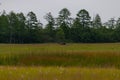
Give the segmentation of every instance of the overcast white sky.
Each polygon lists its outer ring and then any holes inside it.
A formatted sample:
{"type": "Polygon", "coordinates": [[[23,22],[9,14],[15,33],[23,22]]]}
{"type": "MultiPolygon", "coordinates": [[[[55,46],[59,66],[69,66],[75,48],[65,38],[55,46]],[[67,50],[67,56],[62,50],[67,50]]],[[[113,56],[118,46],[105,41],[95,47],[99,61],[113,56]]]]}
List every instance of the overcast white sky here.
{"type": "Polygon", "coordinates": [[[30,11],[32,11],[36,13],[38,17],[41,21],[42,22],[44,23],[43,17],[46,13],[51,12],[52,12],[53,16],[57,16],[59,11],[63,8],[68,8],[72,14],[72,17],[75,17],[76,13],[80,10],[82,9],[86,9],[88,12],[89,10],[89,12],[92,17],[96,15],[95,14],[99,13],[99,14],[101,17],[103,22],[104,22],[111,18],[116,17],[114,18],[120,17],[120,0],[0,0],[1,5],[0,6],[0,11],[5,10],[6,10],[7,13],[11,11],[20,12],[22,12],[26,14],[27,13],[30,11]]]}

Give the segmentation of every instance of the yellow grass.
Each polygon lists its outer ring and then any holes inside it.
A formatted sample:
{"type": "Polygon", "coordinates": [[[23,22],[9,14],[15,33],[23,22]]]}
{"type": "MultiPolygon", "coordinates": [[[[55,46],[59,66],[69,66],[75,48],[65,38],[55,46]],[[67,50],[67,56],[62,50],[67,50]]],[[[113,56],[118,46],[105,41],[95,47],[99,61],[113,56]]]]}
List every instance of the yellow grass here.
{"type": "Polygon", "coordinates": [[[0,71],[0,80],[119,80],[120,78],[120,43],[106,43],[102,44],[69,44],[62,46],[64,45],[54,44],[8,44],[0,44],[0,66],[1,64],[0,71]],[[66,62],[66,67],[60,65],[65,65],[66,62]],[[32,63],[37,63],[34,65],[32,65],[32,63]],[[10,66],[4,66],[8,64],[10,66]],[[13,66],[14,64],[18,66],[13,66]],[[30,66],[25,66],[28,65],[30,66]],[[3,60],[3,64],[2,62],[3,60]]]}
{"type": "Polygon", "coordinates": [[[119,69],[109,68],[87,68],[71,67],[8,67],[10,66],[6,67],[2,66],[1,68],[0,66],[0,80],[119,80],[120,78],[120,71],[119,69]]]}

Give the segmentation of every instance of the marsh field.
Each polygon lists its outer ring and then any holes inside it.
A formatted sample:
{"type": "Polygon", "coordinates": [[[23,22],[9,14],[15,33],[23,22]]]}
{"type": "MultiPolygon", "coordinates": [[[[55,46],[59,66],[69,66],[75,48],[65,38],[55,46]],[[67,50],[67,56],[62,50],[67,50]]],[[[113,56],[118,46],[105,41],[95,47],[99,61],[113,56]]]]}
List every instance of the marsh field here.
{"type": "Polygon", "coordinates": [[[0,44],[0,80],[119,80],[120,78],[120,43],[99,43],[91,44],[93,43],[83,44],[68,44],[64,45],[56,44],[48,43],[50,44],[0,44]]]}

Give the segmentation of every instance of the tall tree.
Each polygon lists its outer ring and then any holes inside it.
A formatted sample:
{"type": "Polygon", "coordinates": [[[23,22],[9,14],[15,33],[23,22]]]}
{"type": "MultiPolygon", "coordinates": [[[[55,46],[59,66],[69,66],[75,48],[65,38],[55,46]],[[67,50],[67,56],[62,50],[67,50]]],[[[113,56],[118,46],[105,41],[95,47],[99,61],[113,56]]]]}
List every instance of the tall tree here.
{"type": "Polygon", "coordinates": [[[31,11],[31,13],[30,11],[27,15],[27,24],[29,29],[37,29],[38,25],[38,21],[35,13],[31,11]]]}
{"type": "Polygon", "coordinates": [[[116,40],[119,41],[120,41],[120,18],[118,18],[118,20],[116,22],[115,35],[114,35],[116,40]]]}
{"type": "Polygon", "coordinates": [[[51,12],[47,13],[44,17],[48,23],[47,24],[45,28],[45,34],[48,35],[48,41],[52,41],[52,43],[55,39],[54,40],[55,36],[55,30],[54,25],[55,27],[55,21],[51,13],[49,13],[51,12]]]}
{"type": "Polygon", "coordinates": [[[71,32],[70,30],[71,34],[71,38],[73,42],[81,42],[81,40],[83,28],[79,20],[79,18],[76,18],[73,22],[73,24],[71,28],[71,32]]]}
{"type": "Polygon", "coordinates": [[[17,13],[11,12],[10,13],[8,16],[9,20],[9,42],[12,43],[16,43],[17,41],[16,37],[17,35],[17,31],[18,25],[19,23],[18,18],[16,14],[17,13]]]}
{"type": "Polygon", "coordinates": [[[84,9],[80,10],[77,14],[77,16],[73,24],[72,31],[71,31],[73,35],[74,33],[73,37],[75,38],[71,38],[75,41],[78,42],[85,42],[90,41],[90,36],[91,38],[90,33],[90,27],[89,29],[90,23],[90,17],[88,11],[87,11],[84,9]]]}
{"type": "Polygon", "coordinates": [[[98,13],[93,20],[93,28],[97,29],[103,26],[102,25],[101,19],[98,13]]]}
{"type": "Polygon", "coordinates": [[[8,36],[9,38],[8,34],[9,35],[8,31],[9,33],[8,25],[9,27],[9,23],[8,18],[6,13],[2,13],[2,15],[0,17],[0,42],[3,43],[8,43],[9,41],[9,40],[8,36]]]}
{"type": "Polygon", "coordinates": [[[110,29],[114,29],[115,27],[115,22],[116,22],[114,18],[110,18],[112,19],[108,20],[108,22],[104,23],[106,27],[110,29]]]}
{"type": "Polygon", "coordinates": [[[116,22],[116,28],[120,28],[120,18],[118,18],[118,20],[116,22]]]}
{"type": "Polygon", "coordinates": [[[90,16],[88,11],[84,9],[80,10],[77,14],[77,17],[80,21],[83,27],[89,27],[91,17],[90,16]]]}
{"type": "Polygon", "coordinates": [[[70,15],[71,15],[70,11],[66,8],[63,8],[59,13],[59,17],[57,18],[57,22],[60,28],[64,30],[63,31],[65,35],[65,39],[68,40],[69,40],[70,36],[70,26],[71,20],[70,15]]]}
{"type": "Polygon", "coordinates": [[[17,15],[19,23],[18,21],[18,24],[17,33],[18,33],[17,35],[18,39],[18,43],[24,43],[24,40],[26,36],[26,30],[27,32],[25,23],[26,19],[23,13],[18,13],[17,15]]]}
{"type": "Polygon", "coordinates": [[[38,20],[37,19],[36,14],[33,12],[29,12],[27,15],[27,23],[28,35],[27,39],[29,40],[25,41],[30,43],[31,42],[39,42],[39,41],[38,37],[39,39],[38,35],[39,36],[38,32],[39,34],[39,29],[40,29],[38,20]]]}

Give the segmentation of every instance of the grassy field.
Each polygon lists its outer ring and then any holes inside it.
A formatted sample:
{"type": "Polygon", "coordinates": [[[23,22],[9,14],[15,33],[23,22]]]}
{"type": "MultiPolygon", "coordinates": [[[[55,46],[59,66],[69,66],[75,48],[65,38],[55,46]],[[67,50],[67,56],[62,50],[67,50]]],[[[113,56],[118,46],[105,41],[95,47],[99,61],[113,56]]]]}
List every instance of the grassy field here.
{"type": "Polygon", "coordinates": [[[70,67],[64,68],[66,67],[0,67],[0,80],[119,80],[120,78],[120,70],[112,68],[86,68],[70,67]]]}
{"type": "Polygon", "coordinates": [[[120,69],[119,71],[120,65],[120,43],[103,43],[101,44],[69,44],[65,45],[53,44],[0,44],[0,80],[97,80],[119,80],[120,78],[120,69]]]}
{"type": "Polygon", "coordinates": [[[109,44],[69,44],[65,45],[53,44],[23,44],[25,45],[17,44],[1,44],[0,47],[0,65],[6,65],[23,66],[66,66],[64,67],[68,66],[91,67],[113,67],[120,68],[120,44],[118,43],[111,44],[113,43],[109,44]]]}

